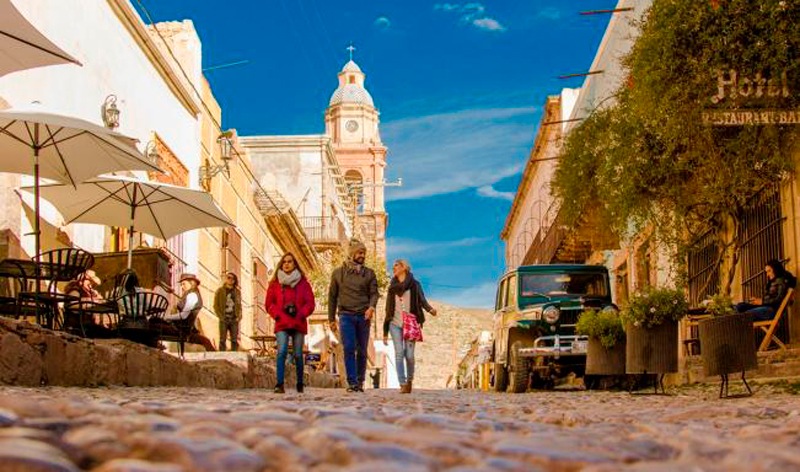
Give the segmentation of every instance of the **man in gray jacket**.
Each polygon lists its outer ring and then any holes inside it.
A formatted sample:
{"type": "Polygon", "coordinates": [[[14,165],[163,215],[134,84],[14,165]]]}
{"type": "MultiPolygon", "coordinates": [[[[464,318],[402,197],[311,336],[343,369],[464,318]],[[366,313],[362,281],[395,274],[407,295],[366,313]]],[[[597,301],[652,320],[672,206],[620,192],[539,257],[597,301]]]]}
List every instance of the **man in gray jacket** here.
{"type": "Polygon", "coordinates": [[[376,276],[372,269],[365,266],[366,246],[356,239],[352,239],[349,246],[348,259],[343,265],[333,271],[330,284],[328,305],[330,326],[333,331],[337,330],[336,319],[337,309],[339,314],[339,327],[344,350],[344,361],[347,373],[348,392],[363,392],[363,385],[366,376],[367,360],[371,322],[374,316],[378,298],[378,286],[376,276]]]}

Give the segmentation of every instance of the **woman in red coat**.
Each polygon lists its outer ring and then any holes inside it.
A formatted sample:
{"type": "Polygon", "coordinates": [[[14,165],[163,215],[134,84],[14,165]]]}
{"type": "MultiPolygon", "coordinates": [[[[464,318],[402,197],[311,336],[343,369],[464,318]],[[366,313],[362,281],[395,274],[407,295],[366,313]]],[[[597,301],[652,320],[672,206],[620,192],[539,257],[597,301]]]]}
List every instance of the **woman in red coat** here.
{"type": "Polygon", "coordinates": [[[277,382],[274,393],[284,393],[284,383],[285,367],[289,338],[292,342],[296,368],[297,392],[303,393],[303,355],[304,337],[307,333],[307,319],[313,312],[315,308],[315,301],[312,287],[298,266],[292,253],[287,253],[282,258],[279,266],[268,288],[266,300],[266,310],[275,321],[275,329],[278,351],[276,371],[277,375],[277,382]]]}

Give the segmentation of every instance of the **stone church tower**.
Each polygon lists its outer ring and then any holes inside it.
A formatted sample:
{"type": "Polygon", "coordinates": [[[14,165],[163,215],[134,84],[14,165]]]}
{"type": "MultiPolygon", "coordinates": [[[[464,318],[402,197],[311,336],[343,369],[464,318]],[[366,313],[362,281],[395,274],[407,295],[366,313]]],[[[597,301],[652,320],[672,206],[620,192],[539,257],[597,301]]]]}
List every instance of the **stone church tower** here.
{"type": "Polygon", "coordinates": [[[326,135],[330,137],[334,152],[345,179],[352,187],[352,195],[357,199],[356,234],[360,234],[368,248],[381,258],[386,259],[386,243],[385,238],[388,219],[384,204],[384,179],[387,149],[381,141],[379,130],[379,112],[375,107],[371,96],[364,86],[365,75],[352,58],[338,74],[339,85],[333,94],[325,114],[326,135]]]}

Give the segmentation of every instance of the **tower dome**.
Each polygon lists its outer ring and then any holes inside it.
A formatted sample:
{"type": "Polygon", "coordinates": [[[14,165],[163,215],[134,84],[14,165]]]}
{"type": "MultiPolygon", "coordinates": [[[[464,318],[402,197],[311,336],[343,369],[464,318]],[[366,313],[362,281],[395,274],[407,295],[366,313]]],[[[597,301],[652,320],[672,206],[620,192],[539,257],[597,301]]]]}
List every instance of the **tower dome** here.
{"type": "Polygon", "coordinates": [[[333,93],[329,102],[329,106],[347,103],[366,105],[374,108],[374,103],[371,96],[364,86],[365,75],[357,64],[351,59],[338,74],[339,80],[339,86],[333,93]]]}

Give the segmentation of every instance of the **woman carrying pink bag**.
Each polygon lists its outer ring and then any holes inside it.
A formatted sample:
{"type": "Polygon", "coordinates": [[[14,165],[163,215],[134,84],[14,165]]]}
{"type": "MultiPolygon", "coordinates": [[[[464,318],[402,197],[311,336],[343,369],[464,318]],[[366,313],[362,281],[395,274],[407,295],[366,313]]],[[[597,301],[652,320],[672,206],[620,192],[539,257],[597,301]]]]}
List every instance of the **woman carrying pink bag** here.
{"type": "Polygon", "coordinates": [[[427,302],[420,284],[414,278],[411,272],[411,268],[407,261],[400,259],[393,263],[393,277],[389,285],[386,307],[386,314],[383,327],[383,343],[388,345],[388,337],[391,333],[395,354],[397,375],[401,386],[400,393],[411,393],[415,362],[414,354],[415,342],[422,342],[422,327],[425,321],[424,311],[429,312],[432,316],[436,316],[436,310],[427,302]]]}

